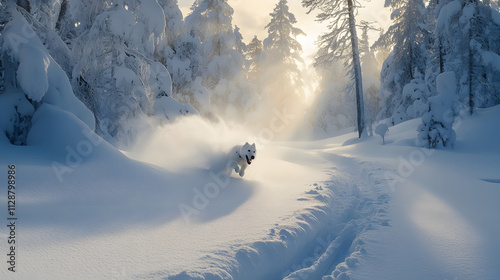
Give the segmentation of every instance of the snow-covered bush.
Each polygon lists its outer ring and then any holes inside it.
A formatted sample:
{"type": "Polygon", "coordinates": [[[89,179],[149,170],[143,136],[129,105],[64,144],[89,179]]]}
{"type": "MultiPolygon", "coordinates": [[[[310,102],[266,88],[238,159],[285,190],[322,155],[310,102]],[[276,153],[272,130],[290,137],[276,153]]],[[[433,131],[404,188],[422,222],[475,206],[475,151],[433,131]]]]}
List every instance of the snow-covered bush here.
{"type": "Polygon", "coordinates": [[[446,72],[439,75],[436,80],[438,95],[429,99],[429,105],[428,112],[425,113],[422,118],[422,124],[420,124],[418,128],[417,145],[430,148],[454,147],[456,136],[455,132],[452,127],[456,113],[456,107],[458,102],[457,89],[457,83],[454,72],[446,72]]]}
{"type": "Polygon", "coordinates": [[[413,79],[407,84],[403,87],[401,104],[397,107],[392,117],[392,121],[395,125],[405,121],[421,117],[427,110],[428,108],[427,100],[430,94],[424,81],[421,75],[417,75],[417,78],[413,79]]]}
{"type": "Polygon", "coordinates": [[[378,125],[377,125],[375,129],[375,133],[378,135],[380,135],[383,141],[384,146],[385,144],[385,134],[389,131],[388,126],[386,123],[382,123],[378,125]]]}

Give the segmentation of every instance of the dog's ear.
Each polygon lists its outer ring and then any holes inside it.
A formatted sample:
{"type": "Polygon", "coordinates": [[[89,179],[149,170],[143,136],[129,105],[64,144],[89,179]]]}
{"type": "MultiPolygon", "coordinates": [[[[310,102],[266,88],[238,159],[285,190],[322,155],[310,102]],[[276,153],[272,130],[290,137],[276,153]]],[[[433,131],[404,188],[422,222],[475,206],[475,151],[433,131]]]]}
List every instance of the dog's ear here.
{"type": "Polygon", "coordinates": [[[246,141],[245,145],[249,145],[248,141],[247,143],[246,141]]]}
{"type": "Polygon", "coordinates": [[[255,143],[254,143],[252,145],[255,149],[255,143]]]}

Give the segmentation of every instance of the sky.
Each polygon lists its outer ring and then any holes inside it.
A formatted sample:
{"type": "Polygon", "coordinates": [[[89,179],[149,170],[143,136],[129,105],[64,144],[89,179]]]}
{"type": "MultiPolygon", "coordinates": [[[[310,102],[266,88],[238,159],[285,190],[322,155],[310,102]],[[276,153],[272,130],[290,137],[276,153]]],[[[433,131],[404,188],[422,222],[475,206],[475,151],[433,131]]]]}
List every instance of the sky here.
{"type": "MultiPolygon", "coordinates": [[[[270,21],[270,14],[273,10],[278,0],[228,0],[228,3],[234,8],[233,24],[239,27],[245,43],[249,43],[256,34],[261,41],[267,37],[267,32],[264,28],[270,21]]],[[[326,31],[325,24],[315,21],[316,15],[316,10],[307,15],[307,9],[301,6],[301,0],[289,0],[288,3],[291,12],[296,16],[297,22],[295,26],[303,30],[307,36],[299,36],[297,39],[303,47],[304,53],[303,53],[305,60],[311,62],[314,55],[317,49],[315,42],[319,35],[326,31]]],[[[384,0],[375,0],[371,1],[360,1],[365,8],[360,10],[359,19],[374,22],[376,27],[382,27],[387,30],[387,28],[390,24],[390,11],[383,7],[384,0]]],[[[194,0],[179,0],[179,6],[184,16],[190,14],[190,8],[194,0]]],[[[370,40],[373,42],[379,34],[376,32],[372,32],[370,40]]]]}

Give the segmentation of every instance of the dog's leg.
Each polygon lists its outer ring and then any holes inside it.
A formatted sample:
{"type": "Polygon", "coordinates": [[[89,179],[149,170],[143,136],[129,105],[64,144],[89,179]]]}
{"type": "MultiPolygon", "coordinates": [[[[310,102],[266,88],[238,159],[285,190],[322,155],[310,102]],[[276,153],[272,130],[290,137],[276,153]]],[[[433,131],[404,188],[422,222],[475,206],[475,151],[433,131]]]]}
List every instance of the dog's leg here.
{"type": "Polygon", "coordinates": [[[243,166],[242,164],[241,170],[240,168],[239,174],[242,178],[243,177],[245,173],[245,170],[247,166],[245,163],[243,166]]]}
{"type": "Polygon", "coordinates": [[[232,159],[228,159],[227,163],[226,164],[226,172],[229,176],[231,173],[234,169],[237,174],[239,171],[239,167],[237,161],[236,161],[232,159]]]}
{"type": "Polygon", "coordinates": [[[236,161],[232,160],[230,163],[229,170],[234,169],[234,170],[237,174],[240,170],[240,169],[236,161]]]}

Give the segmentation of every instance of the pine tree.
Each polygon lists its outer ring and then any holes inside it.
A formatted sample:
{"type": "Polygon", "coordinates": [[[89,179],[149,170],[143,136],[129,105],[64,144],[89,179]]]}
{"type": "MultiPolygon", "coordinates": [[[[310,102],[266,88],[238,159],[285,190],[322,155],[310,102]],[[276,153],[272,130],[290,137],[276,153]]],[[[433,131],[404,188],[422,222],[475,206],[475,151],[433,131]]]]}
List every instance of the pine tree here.
{"type": "Polygon", "coordinates": [[[197,0],[193,5],[191,14],[186,17],[186,23],[188,30],[192,30],[202,43],[202,56],[205,58],[204,65],[205,74],[204,81],[208,89],[213,89],[222,78],[230,79],[235,71],[233,63],[243,62],[240,57],[230,57],[234,54],[235,44],[236,40],[232,24],[232,16],[234,11],[226,0],[197,0]]]}
{"type": "Polygon", "coordinates": [[[240,34],[240,29],[239,27],[235,25],[234,31],[236,43],[235,41],[235,49],[243,55],[245,54],[247,50],[247,46],[243,41],[243,37],[241,33],[240,34]]]}
{"type": "Polygon", "coordinates": [[[262,59],[263,45],[262,41],[257,38],[257,36],[254,36],[254,37],[250,43],[248,44],[247,49],[246,58],[248,62],[247,71],[249,79],[254,80],[258,77],[261,70],[262,59]]]}
{"type": "Polygon", "coordinates": [[[393,47],[392,55],[384,64],[384,69],[381,74],[382,87],[381,92],[381,103],[382,111],[378,118],[392,118],[393,125],[418,116],[408,115],[407,108],[414,102],[403,97],[403,93],[404,87],[414,79],[413,83],[423,83],[422,76],[426,68],[427,53],[425,47],[425,28],[424,5],[422,0],[392,0],[386,2],[386,6],[390,7],[393,12],[391,17],[395,23],[375,42],[374,47],[377,47],[389,49],[393,47]]]}
{"type": "Polygon", "coordinates": [[[170,46],[172,46],[176,40],[177,40],[182,36],[187,33],[183,19],[182,11],[179,8],[177,0],[158,0],[158,4],[162,7],[164,14],[166,23],[165,28],[167,43],[170,46]]]}
{"type": "Polygon", "coordinates": [[[365,129],[365,125],[362,76],[355,15],[360,7],[360,3],[355,0],[302,0],[303,5],[311,11],[319,8],[321,12],[316,18],[322,22],[327,21],[331,30],[320,37],[319,42],[321,49],[316,58],[316,65],[329,64],[336,60],[341,60],[346,61],[346,66],[349,74],[354,84],[354,88],[356,99],[357,125],[359,138],[361,137],[365,129]]]}
{"type": "Polygon", "coordinates": [[[191,14],[186,17],[186,26],[201,42],[201,53],[203,58],[201,75],[203,80],[202,83],[207,89],[209,93],[210,106],[207,115],[216,114],[222,114],[238,120],[244,117],[248,109],[248,82],[245,76],[244,69],[245,59],[242,53],[244,49],[243,39],[238,30],[233,29],[232,20],[233,10],[226,0],[198,0],[193,3],[191,14]]]}
{"type": "Polygon", "coordinates": [[[303,92],[302,88],[303,86],[302,74],[297,63],[304,63],[301,55],[302,51],[302,47],[296,39],[297,36],[306,34],[302,30],[294,26],[297,22],[295,16],[290,11],[286,0],[280,0],[271,14],[271,20],[265,27],[268,32],[268,36],[263,43],[266,54],[266,61],[264,77],[266,79],[264,83],[270,87],[269,96],[272,107],[282,106],[302,96],[303,92]]]}

